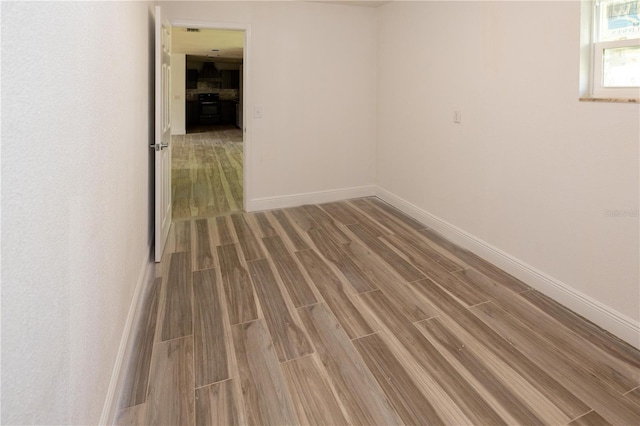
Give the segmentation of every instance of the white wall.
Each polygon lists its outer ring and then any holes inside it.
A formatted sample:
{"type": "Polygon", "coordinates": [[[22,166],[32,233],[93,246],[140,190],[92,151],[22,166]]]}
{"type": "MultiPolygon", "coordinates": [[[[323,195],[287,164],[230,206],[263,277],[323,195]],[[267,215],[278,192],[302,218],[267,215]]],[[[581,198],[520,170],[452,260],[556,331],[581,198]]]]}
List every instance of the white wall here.
{"type": "Polygon", "coordinates": [[[185,96],[186,90],[186,54],[171,54],[171,131],[172,135],[182,135],[186,134],[186,121],[185,117],[186,113],[186,100],[185,96]]]}
{"type": "MultiPolygon", "coordinates": [[[[639,105],[578,102],[579,70],[580,2],[392,2],[379,9],[379,130],[377,162],[377,184],[386,192],[417,211],[435,216],[546,276],[540,286],[571,307],[604,324],[597,311],[601,307],[613,322],[603,325],[614,329],[618,320],[637,329],[640,318],[639,235],[638,231],[640,111],[639,105]],[[454,107],[462,111],[462,123],[456,126],[452,121],[454,107]],[[625,217],[607,217],[605,211],[630,210],[625,217]]],[[[624,336],[640,347],[640,337],[631,333],[624,336]]]]}
{"type": "Polygon", "coordinates": [[[134,290],[148,262],[152,236],[151,227],[149,124],[150,52],[149,5],[141,2],[112,3],[74,2],[2,2],[2,385],[2,424],[98,424],[134,290]]]}
{"type": "MultiPolygon", "coordinates": [[[[291,195],[362,187],[377,183],[381,190],[492,245],[622,316],[637,322],[640,317],[638,278],[638,217],[605,217],[605,209],[638,209],[639,107],[634,105],[578,103],[579,2],[393,3],[374,9],[304,3],[165,3],[165,13],[173,19],[243,23],[251,26],[251,103],[263,107],[263,119],[250,119],[252,190],[255,205],[276,204],[291,195]],[[463,124],[452,124],[452,108],[461,108],[463,124]]],[[[100,417],[132,297],[148,261],[151,241],[150,120],[149,9],[145,3],[2,3],[2,424],[95,424],[100,417]]]]}
{"type": "Polygon", "coordinates": [[[247,187],[250,195],[248,209],[273,207],[305,199],[294,195],[357,188],[373,183],[374,142],[376,135],[376,88],[377,80],[376,9],[338,6],[301,2],[163,2],[164,13],[173,23],[180,20],[238,23],[250,25],[251,40],[250,44],[249,81],[251,104],[243,107],[249,114],[249,131],[246,169],[252,170],[247,187]],[[262,106],[263,119],[250,118],[253,106],[262,106]]]}

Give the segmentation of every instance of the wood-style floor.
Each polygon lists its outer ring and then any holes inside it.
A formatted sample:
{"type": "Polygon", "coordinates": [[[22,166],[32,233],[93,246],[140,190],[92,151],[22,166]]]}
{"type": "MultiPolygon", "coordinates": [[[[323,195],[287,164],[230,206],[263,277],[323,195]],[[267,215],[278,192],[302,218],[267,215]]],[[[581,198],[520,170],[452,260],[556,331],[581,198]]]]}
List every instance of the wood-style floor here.
{"type": "Polygon", "coordinates": [[[191,129],[187,135],[172,136],[172,216],[174,220],[215,216],[243,210],[243,137],[241,129],[230,125],[220,125],[191,129]]]}
{"type": "Polygon", "coordinates": [[[256,425],[390,425],[401,424],[640,425],[640,353],[501,270],[453,244],[375,198],[368,198],[249,214],[244,213],[174,223],[164,261],[159,265],[156,282],[148,290],[117,423],[122,424],[211,425],[251,424],[256,425]]]}

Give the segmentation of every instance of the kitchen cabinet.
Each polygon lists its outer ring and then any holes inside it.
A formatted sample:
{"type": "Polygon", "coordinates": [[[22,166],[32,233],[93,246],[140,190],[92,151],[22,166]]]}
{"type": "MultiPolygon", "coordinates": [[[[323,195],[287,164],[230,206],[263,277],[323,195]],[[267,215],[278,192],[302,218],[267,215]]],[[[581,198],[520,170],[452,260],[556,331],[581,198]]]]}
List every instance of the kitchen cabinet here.
{"type": "Polygon", "coordinates": [[[193,126],[198,124],[198,108],[199,106],[197,101],[187,100],[186,103],[186,126],[193,126]]]}
{"type": "Polygon", "coordinates": [[[239,77],[240,75],[238,70],[221,70],[222,89],[239,89],[239,77]]]}
{"type": "Polygon", "coordinates": [[[236,101],[227,100],[223,100],[221,103],[221,107],[222,123],[229,124],[235,124],[236,120],[236,101]]]}
{"type": "Polygon", "coordinates": [[[186,89],[197,89],[198,77],[198,70],[194,69],[187,69],[186,72],[186,89]]]}

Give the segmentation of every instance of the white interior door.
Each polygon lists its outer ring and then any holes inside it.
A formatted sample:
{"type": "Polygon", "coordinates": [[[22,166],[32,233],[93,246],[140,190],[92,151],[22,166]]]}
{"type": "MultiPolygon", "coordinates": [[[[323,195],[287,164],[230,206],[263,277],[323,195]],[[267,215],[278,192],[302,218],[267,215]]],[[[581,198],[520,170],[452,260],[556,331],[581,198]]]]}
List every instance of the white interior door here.
{"type": "Polygon", "coordinates": [[[161,260],[171,223],[171,131],[170,108],[170,92],[171,70],[170,62],[171,40],[170,25],[162,20],[161,7],[156,5],[155,16],[155,144],[151,146],[155,151],[155,261],[159,262],[161,260]]]}

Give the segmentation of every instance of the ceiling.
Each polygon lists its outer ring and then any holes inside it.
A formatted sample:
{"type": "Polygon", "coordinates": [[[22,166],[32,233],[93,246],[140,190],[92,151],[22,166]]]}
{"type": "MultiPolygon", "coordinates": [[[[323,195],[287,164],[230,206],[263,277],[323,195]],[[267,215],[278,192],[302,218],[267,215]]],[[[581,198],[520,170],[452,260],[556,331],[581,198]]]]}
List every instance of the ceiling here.
{"type": "Polygon", "coordinates": [[[244,31],[240,30],[197,29],[197,31],[188,31],[191,29],[179,27],[172,27],[172,53],[179,53],[200,56],[207,56],[213,58],[224,58],[243,59],[244,31]]]}

